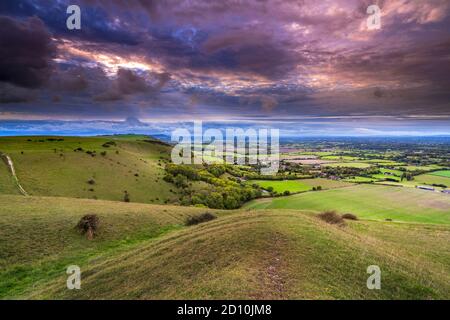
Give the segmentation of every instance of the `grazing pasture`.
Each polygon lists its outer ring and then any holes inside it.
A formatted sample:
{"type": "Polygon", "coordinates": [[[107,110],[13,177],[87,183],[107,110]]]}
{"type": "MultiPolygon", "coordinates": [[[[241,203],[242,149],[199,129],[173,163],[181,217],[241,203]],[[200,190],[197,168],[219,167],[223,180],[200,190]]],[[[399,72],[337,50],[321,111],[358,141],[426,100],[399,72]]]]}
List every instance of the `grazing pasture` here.
{"type": "Polygon", "coordinates": [[[251,184],[257,184],[265,189],[272,187],[275,192],[282,193],[286,191],[293,193],[302,192],[311,190],[315,187],[319,187],[319,186],[323,189],[329,189],[343,187],[351,185],[351,184],[344,182],[318,178],[316,179],[311,179],[289,180],[249,180],[248,183],[251,184]]]}
{"type": "Polygon", "coordinates": [[[255,209],[290,209],[324,211],[329,210],[335,210],[341,213],[352,213],[363,219],[380,220],[391,219],[395,221],[428,223],[439,224],[450,224],[450,197],[440,193],[408,188],[366,184],[362,184],[345,188],[335,189],[318,192],[309,192],[280,198],[253,200],[245,206],[248,208],[255,209]]]}
{"type": "Polygon", "coordinates": [[[340,162],[338,163],[332,163],[326,164],[323,166],[330,167],[343,167],[354,168],[358,168],[362,169],[371,167],[372,165],[367,163],[359,162],[340,162]]]}
{"type": "Polygon", "coordinates": [[[442,171],[437,171],[429,173],[431,175],[433,175],[443,177],[450,178],[450,170],[440,170],[442,171]]]}

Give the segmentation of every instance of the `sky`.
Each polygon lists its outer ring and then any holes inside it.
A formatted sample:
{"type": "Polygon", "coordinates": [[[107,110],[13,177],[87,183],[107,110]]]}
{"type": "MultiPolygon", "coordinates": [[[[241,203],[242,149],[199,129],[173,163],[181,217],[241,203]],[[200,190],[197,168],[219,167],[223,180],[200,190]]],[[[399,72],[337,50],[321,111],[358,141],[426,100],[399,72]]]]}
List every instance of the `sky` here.
{"type": "Polygon", "coordinates": [[[91,125],[109,130],[111,123],[122,131],[148,127],[156,128],[168,123],[202,120],[212,123],[277,127],[286,134],[321,135],[450,135],[450,1],[446,0],[282,0],[164,0],[76,0],[64,1],[1,0],[0,5],[0,134],[62,131],[86,131],[91,125]],[[67,6],[77,4],[81,10],[81,30],[69,30],[66,25],[67,6]],[[381,10],[381,29],[369,30],[367,7],[376,4],[381,10]]]}

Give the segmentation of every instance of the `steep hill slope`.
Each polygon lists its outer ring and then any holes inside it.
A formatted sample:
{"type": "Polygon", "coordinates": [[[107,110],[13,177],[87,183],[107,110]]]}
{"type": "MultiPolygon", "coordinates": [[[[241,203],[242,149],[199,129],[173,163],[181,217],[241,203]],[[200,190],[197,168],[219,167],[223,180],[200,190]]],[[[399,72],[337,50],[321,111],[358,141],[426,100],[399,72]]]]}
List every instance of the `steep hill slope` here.
{"type": "MultiPolygon", "coordinates": [[[[17,175],[22,186],[29,194],[37,196],[55,196],[123,201],[126,191],[131,202],[156,203],[170,202],[177,198],[173,185],[166,183],[163,179],[163,161],[169,157],[170,147],[144,136],[132,136],[90,137],[0,137],[0,150],[10,156],[14,163],[17,175]]],[[[0,194],[16,193],[15,189],[10,187],[0,187],[0,194]]],[[[3,162],[0,174],[2,180],[9,179],[4,175],[3,162]]]]}
{"type": "Polygon", "coordinates": [[[318,219],[313,213],[288,210],[267,210],[214,212],[220,217],[210,222],[190,227],[181,226],[185,217],[206,210],[187,207],[161,206],[77,199],[0,196],[0,214],[0,229],[8,231],[0,233],[0,249],[3,267],[0,273],[1,297],[84,299],[117,298],[121,299],[224,298],[266,299],[321,298],[343,299],[382,298],[423,299],[450,298],[450,228],[446,226],[368,221],[349,221],[345,227],[330,225],[318,219]],[[72,229],[80,217],[85,212],[97,212],[101,220],[101,227],[98,238],[90,241],[72,229]],[[82,272],[82,290],[68,290],[66,286],[66,267],[73,264],[80,265],[82,272]],[[366,285],[368,265],[379,265],[382,272],[382,290],[368,290],[366,285]]]}

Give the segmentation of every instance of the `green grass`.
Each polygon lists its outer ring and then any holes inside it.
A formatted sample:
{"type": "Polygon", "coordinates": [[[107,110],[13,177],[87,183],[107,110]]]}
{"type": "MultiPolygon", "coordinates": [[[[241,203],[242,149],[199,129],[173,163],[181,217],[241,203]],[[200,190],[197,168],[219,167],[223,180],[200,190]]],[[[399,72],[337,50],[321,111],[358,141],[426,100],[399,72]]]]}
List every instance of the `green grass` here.
{"type": "Polygon", "coordinates": [[[356,177],[355,177],[344,179],[344,181],[352,183],[368,183],[376,181],[377,179],[365,177],[358,176],[356,177]]]}
{"type": "Polygon", "coordinates": [[[279,181],[275,180],[249,180],[247,184],[257,184],[263,188],[266,189],[273,186],[273,190],[279,193],[283,193],[284,191],[288,191],[294,193],[308,191],[312,190],[312,188],[320,186],[324,189],[338,188],[340,187],[349,186],[350,184],[343,182],[326,179],[319,178],[315,179],[286,180],[279,181]]]}
{"type": "Polygon", "coordinates": [[[20,194],[20,193],[12,176],[8,169],[7,165],[5,164],[1,158],[0,159],[0,194],[20,194]]]}
{"type": "Polygon", "coordinates": [[[400,182],[401,178],[401,177],[390,175],[380,174],[379,174],[372,175],[373,178],[377,180],[381,180],[392,179],[397,181],[400,182]]]}
{"type": "Polygon", "coordinates": [[[401,166],[395,169],[397,169],[402,168],[409,172],[420,171],[430,171],[442,169],[442,167],[438,165],[419,166],[416,166],[408,165],[406,166],[401,166]]]}
{"type": "Polygon", "coordinates": [[[362,169],[371,167],[371,164],[364,163],[360,162],[344,162],[342,163],[333,163],[323,164],[323,166],[330,167],[343,167],[354,168],[358,168],[362,169]]]}
{"type": "Polygon", "coordinates": [[[377,185],[358,185],[347,188],[337,189],[318,192],[310,192],[286,197],[256,200],[247,204],[245,208],[258,209],[283,209],[314,210],[318,211],[333,210],[343,213],[349,212],[355,214],[359,217],[364,219],[381,220],[388,218],[397,221],[425,223],[446,224],[450,224],[450,198],[443,194],[409,188],[394,187],[377,185]]]}
{"type": "MultiPolygon", "coordinates": [[[[450,187],[450,178],[445,177],[436,175],[434,175],[427,173],[428,174],[423,174],[416,176],[414,176],[414,180],[410,181],[408,181],[405,179],[396,183],[394,182],[381,182],[379,183],[388,184],[401,186],[408,187],[415,187],[421,185],[444,185],[448,187],[450,187]]],[[[435,188],[439,189],[438,187],[435,188]]]]}
{"type": "Polygon", "coordinates": [[[61,275],[44,284],[36,286],[34,291],[24,296],[30,298],[85,299],[99,298],[104,299],[259,299],[424,299],[449,298],[449,275],[445,272],[449,262],[449,244],[444,239],[449,236],[449,228],[390,225],[365,222],[353,222],[344,228],[336,228],[306,214],[292,211],[263,211],[256,213],[240,213],[197,226],[173,231],[154,240],[140,243],[125,252],[112,253],[81,265],[83,277],[81,290],[67,290],[65,286],[66,274],[61,275]],[[383,272],[382,290],[367,290],[367,265],[378,264],[383,272]],[[436,234],[440,234],[444,237],[435,241],[436,234]]]}
{"type": "Polygon", "coordinates": [[[359,221],[349,221],[346,227],[338,227],[326,224],[311,213],[291,210],[215,211],[219,218],[210,222],[190,227],[181,225],[187,216],[204,212],[206,209],[62,198],[9,196],[3,195],[0,199],[0,252],[1,256],[0,293],[1,298],[47,299],[448,299],[450,295],[449,275],[450,255],[450,227],[446,226],[359,221]],[[88,212],[96,212],[100,218],[98,237],[90,241],[75,231],[74,227],[81,216],[88,212]],[[81,290],[66,290],[66,266],[74,264],[80,266],[82,274],[81,290]],[[367,290],[367,265],[379,265],[382,271],[382,290],[367,290]]]}
{"type": "Polygon", "coordinates": [[[351,156],[344,156],[334,155],[332,156],[322,156],[321,159],[326,160],[331,160],[348,161],[355,161],[360,160],[360,158],[351,156]]]}
{"type": "Polygon", "coordinates": [[[122,251],[142,241],[152,239],[171,230],[180,228],[187,216],[205,212],[206,209],[116,202],[97,200],[43,197],[29,197],[0,195],[0,263],[0,297],[15,296],[27,290],[38,282],[44,282],[50,279],[68,265],[86,263],[94,258],[108,253],[122,251]],[[89,213],[96,213],[100,219],[99,237],[93,241],[89,241],[83,236],[79,235],[75,229],[76,224],[82,216],[89,213]]]}
{"type": "Polygon", "coordinates": [[[381,173],[391,173],[393,175],[401,177],[403,173],[402,171],[398,170],[384,168],[380,168],[381,173]]]}
{"type": "MultiPolygon", "coordinates": [[[[175,201],[178,197],[169,189],[176,189],[173,185],[165,182],[162,178],[164,174],[162,158],[169,159],[169,147],[160,144],[144,142],[145,136],[130,136],[96,137],[59,137],[65,141],[48,141],[48,137],[0,137],[0,150],[10,156],[13,160],[20,183],[29,194],[37,196],[55,196],[81,198],[94,198],[119,201],[123,200],[125,189],[129,194],[132,202],[155,203],[161,203],[166,200],[175,201]],[[73,152],[78,148],[82,148],[86,151],[96,151],[96,156],[92,157],[85,152],[73,152]],[[106,148],[101,145],[109,141],[114,141],[117,145],[106,148]],[[94,178],[95,184],[91,185],[86,182],[94,178]],[[106,152],[105,156],[101,156],[101,152],[106,152]]],[[[11,193],[6,190],[0,189],[0,193],[11,193]]]]}
{"type": "Polygon", "coordinates": [[[429,173],[431,175],[433,175],[443,177],[450,178],[450,170],[444,170],[440,171],[437,171],[429,173]]]}

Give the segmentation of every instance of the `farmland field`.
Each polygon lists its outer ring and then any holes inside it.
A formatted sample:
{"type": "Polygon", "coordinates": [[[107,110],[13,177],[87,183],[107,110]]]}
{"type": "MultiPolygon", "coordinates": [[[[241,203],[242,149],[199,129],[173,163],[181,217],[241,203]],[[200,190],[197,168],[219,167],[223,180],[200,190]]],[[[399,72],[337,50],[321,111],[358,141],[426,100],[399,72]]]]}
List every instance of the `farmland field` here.
{"type": "Polygon", "coordinates": [[[367,168],[371,167],[371,164],[360,162],[341,162],[339,163],[332,163],[326,164],[323,166],[330,167],[341,167],[358,168],[367,168]]]}
{"type": "Polygon", "coordinates": [[[288,191],[292,193],[301,192],[312,190],[313,187],[318,187],[319,185],[323,189],[329,189],[342,187],[349,186],[350,184],[343,182],[317,178],[317,179],[286,180],[279,181],[273,180],[249,180],[248,183],[253,184],[255,183],[266,189],[272,186],[274,191],[281,193],[285,191],[288,191]]]}
{"type": "Polygon", "coordinates": [[[450,170],[445,170],[441,171],[437,171],[429,173],[431,175],[439,176],[443,177],[450,178],[450,170]]]}
{"type": "Polygon", "coordinates": [[[339,189],[329,190],[318,192],[311,192],[285,197],[270,199],[255,200],[246,205],[247,208],[256,209],[290,209],[324,211],[325,210],[336,210],[341,213],[352,213],[361,218],[375,220],[393,219],[394,221],[415,222],[445,224],[450,224],[450,197],[443,194],[409,188],[395,187],[376,185],[369,185],[365,184],[339,189]]]}

